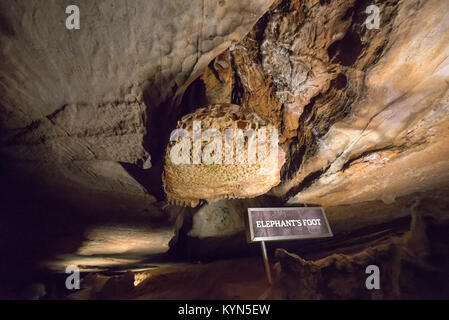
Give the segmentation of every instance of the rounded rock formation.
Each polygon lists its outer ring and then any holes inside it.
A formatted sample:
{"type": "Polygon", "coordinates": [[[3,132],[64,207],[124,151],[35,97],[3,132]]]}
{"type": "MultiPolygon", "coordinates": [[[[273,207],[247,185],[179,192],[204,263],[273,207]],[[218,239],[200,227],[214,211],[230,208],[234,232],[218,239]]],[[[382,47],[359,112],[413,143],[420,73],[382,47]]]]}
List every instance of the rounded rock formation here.
{"type": "Polygon", "coordinates": [[[164,188],[169,201],[174,204],[195,207],[202,199],[211,202],[225,198],[251,198],[265,193],[280,183],[280,170],[285,160],[284,151],[278,147],[277,129],[272,125],[264,121],[254,113],[246,113],[239,106],[231,104],[217,104],[199,109],[195,112],[185,116],[178,122],[177,129],[173,133],[165,154],[165,169],[163,175],[164,188]],[[178,151],[183,152],[189,156],[183,161],[176,161],[178,151]],[[181,140],[176,138],[176,134],[181,135],[181,140]]]}

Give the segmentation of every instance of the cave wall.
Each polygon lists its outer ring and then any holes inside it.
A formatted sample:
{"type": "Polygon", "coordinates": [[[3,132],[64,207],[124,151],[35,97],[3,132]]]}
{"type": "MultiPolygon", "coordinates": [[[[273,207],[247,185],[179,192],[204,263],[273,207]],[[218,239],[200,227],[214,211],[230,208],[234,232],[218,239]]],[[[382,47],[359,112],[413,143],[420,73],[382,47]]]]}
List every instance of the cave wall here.
{"type": "MultiPolygon", "coordinates": [[[[285,244],[286,248],[310,260],[304,268],[335,251],[342,255],[314,263],[314,268],[330,268],[332,273],[340,261],[347,262],[349,272],[361,266],[353,262],[387,258],[394,251],[420,240],[430,245],[425,250],[432,252],[432,240],[443,254],[445,240],[415,236],[408,219],[419,220],[414,208],[419,207],[436,235],[444,234],[446,222],[431,215],[436,212],[447,215],[447,187],[449,183],[448,89],[449,65],[449,3],[444,0],[377,1],[381,14],[380,29],[368,30],[365,25],[367,0],[331,1],[310,0],[192,1],[78,1],[81,11],[81,30],[73,31],[64,29],[66,1],[19,0],[0,2],[0,96],[1,214],[15,223],[21,235],[7,224],[1,224],[4,238],[23,246],[37,259],[52,240],[71,228],[70,239],[52,245],[65,246],[64,253],[87,254],[82,245],[110,240],[109,235],[129,230],[120,223],[93,233],[76,224],[77,220],[92,219],[101,213],[108,218],[115,215],[141,221],[169,220],[170,228],[164,229],[161,241],[165,251],[171,234],[170,248],[180,256],[195,259],[248,254],[260,249],[246,246],[243,231],[245,210],[250,206],[271,206],[315,204],[324,206],[337,240],[301,243],[301,249],[285,244]],[[206,104],[238,103],[246,112],[254,112],[280,129],[280,141],[287,158],[281,173],[281,183],[261,198],[248,200],[224,200],[192,210],[167,205],[163,194],[152,191],[163,187],[160,178],[167,133],[174,127],[178,118],[206,104]],[[366,246],[371,241],[384,241],[379,248],[357,255],[344,251],[359,242],[366,246]],[[38,242],[34,238],[42,235],[35,225],[46,225],[45,237],[38,242]],[[151,150],[156,145],[159,155],[151,150]]],[[[279,254],[280,278],[291,280],[287,263],[302,261],[287,254],[279,254]]],[[[430,258],[418,253],[405,260],[424,264],[416,275],[432,272],[430,258]]],[[[158,242],[156,231],[152,240],[142,234],[154,229],[146,225],[141,228],[131,228],[137,240],[158,242]]],[[[293,297],[310,297],[296,288],[286,288],[281,285],[280,291],[293,297]]],[[[339,297],[356,292],[342,293],[326,287],[324,297],[339,297]]],[[[395,286],[395,297],[402,296],[397,279],[386,286],[395,286]]],[[[400,275],[402,266],[399,262],[390,267],[400,275]]],[[[58,268],[74,257],[63,256],[58,268]]],[[[14,246],[1,253],[9,254],[15,250],[14,246]]]]}
{"type": "Polygon", "coordinates": [[[208,99],[212,101],[223,98],[224,91],[233,103],[240,103],[243,107],[256,112],[278,126],[282,133],[281,139],[288,154],[281,184],[272,190],[271,194],[288,199],[290,204],[312,203],[330,206],[380,200],[389,203],[397,197],[419,191],[429,190],[448,183],[448,86],[448,3],[444,1],[379,1],[380,29],[369,29],[365,26],[367,1],[280,1],[278,6],[268,12],[241,42],[216,59],[203,76],[208,99]],[[221,60],[231,67],[233,73],[222,67],[221,60]],[[210,73],[219,75],[213,78],[210,73]]]}
{"type": "MultiPolygon", "coordinates": [[[[367,29],[365,25],[367,1],[279,1],[258,22],[243,40],[215,58],[200,78],[204,85],[206,103],[226,102],[239,104],[248,111],[255,112],[278,127],[281,133],[280,140],[288,157],[283,169],[281,184],[267,193],[277,198],[281,206],[285,200],[289,205],[315,204],[324,206],[331,225],[339,239],[352,232],[356,240],[357,231],[368,233],[390,228],[400,233],[405,231],[415,202],[423,194],[435,194],[435,203],[445,203],[449,181],[448,132],[449,111],[447,79],[448,51],[448,3],[444,1],[419,2],[378,1],[381,20],[379,29],[367,29]]],[[[229,213],[220,209],[221,203],[206,206],[198,212],[197,224],[185,241],[190,243],[190,253],[196,257],[205,257],[233,246],[232,252],[247,252],[241,228],[246,206],[236,214],[237,201],[228,201],[229,213]],[[204,214],[214,209],[218,216],[212,219],[204,214]],[[219,229],[229,231],[223,235],[219,229]],[[235,226],[233,235],[229,228],[235,226]]],[[[316,245],[306,244],[316,248],[327,245],[320,243],[316,245]]]]}
{"type": "Polygon", "coordinates": [[[5,171],[14,172],[11,180],[23,179],[23,184],[34,178],[41,189],[50,189],[59,193],[90,193],[104,198],[117,193],[117,198],[140,197],[144,202],[152,196],[119,164],[128,164],[144,170],[152,167],[151,157],[147,143],[150,123],[154,115],[161,112],[157,107],[175,108],[187,86],[196,78],[215,56],[243,37],[271,4],[271,0],[237,1],[111,1],[77,1],[80,11],[80,30],[67,30],[65,26],[67,1],[3,1],[0,5],[0,76],[1,144],[2,164],[6,163],[5,171]]]}
{"type": "Polygon", "coordinates": [[[282,183],[269,193],[295,204],[309,202],[328,206],[379,200],[391,203],[396,197],[448,184],[447,109],[448,3],[442,0],[401,2],[380,0],[381,23],[379,29],[367,29],[365,25],[367,1],[345,1],[343,5],[333,1],[258,1],[241,3],[225,1],[209,3],[158,2],[146,3],[81,2],[82,28],[72,32],[64,28],[65,2],[20,1],[2,6],[1,61],[1,153],[5,169],[14,173],[12,179],[26,184],[30,177],[36,177],[37,191],[53,185],[57,191],[63,184],[67,194],[92,193],[101,196],[116,194],[119,199],[140,197],[145,204],[156,202],[148,185],[160,183],[160,179],[146,184],[145,170],[161,166],[163,160],[150,152],[149,141],[164,130],[157,125],[161,108],[175,112],[185,90],[198,76],[204,85],[205,103],[236,103],[268,120],[281,130],[280,140],[288,158],[282,170],[282,183]],[[144,178],[139,179],[132,171],[138,171],[144,178]]]}
{"type": "Polygon", "coordinates": [[[374,241],[360,249],[342,251],[338,250],[319,259],[304,259],[298,255],[282,249],[277,249],[275,254],[278,261],[275,266],[275,284],[268,295],[272,299],[447,299],[449,292],[449,265],[447,239],[446,235],[449,230],[449,222],[447,214],[449,207],[448,201],[442,201],[441,194],[438,198],[435,194],[421,195],[411,208],[411,221],[407,232],[394,236],[374,241]],[[379,287],[375,290],[367,290],[365,283],[369,274],[365,271],[369,265],[379,267],[379,287]]]}

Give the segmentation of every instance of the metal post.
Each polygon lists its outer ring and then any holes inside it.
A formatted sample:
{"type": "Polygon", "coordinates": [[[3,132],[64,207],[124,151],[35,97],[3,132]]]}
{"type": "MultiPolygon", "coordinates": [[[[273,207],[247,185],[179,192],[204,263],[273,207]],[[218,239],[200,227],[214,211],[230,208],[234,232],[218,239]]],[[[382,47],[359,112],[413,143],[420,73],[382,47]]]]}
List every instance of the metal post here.
{"type": "Polygon", "coordinates": [[[261,245],[263,257],[265,268],[266,273],[269,284],[272,285],[272,280],[270,267],[268,259],[267,254],[265,243],[264,241],[261,241],[261,245]]]}

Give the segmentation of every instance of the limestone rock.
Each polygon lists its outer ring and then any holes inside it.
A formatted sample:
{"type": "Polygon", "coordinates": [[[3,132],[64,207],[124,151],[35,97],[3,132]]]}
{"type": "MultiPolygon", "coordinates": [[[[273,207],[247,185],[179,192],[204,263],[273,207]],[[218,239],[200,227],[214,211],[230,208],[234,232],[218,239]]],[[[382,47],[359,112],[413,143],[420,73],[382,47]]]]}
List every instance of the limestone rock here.
{"type": "Polygon", "coordinates": [[[447,214],[447,201],[440,201],[435,206],[435,200],[429,203],[430,198],[423,198],[413,205],[411,225],[409,231],[399,237],[393,237],[377,243],[373,243],[360,251],[348,253],[334,253],[321,259],[313,260],[307,260],[281,249],[276,249],[276,256],[279,262],[276,266],[277,277],[276,284],[270,298],[305,299],[429,299],[433,298],[440,299],[446,297],[449,292],[449,285],[447,281],[449,261],[447,257],[447,242],[445,234],[449,229],[447,214]],[[371,274],[366,274],[366,268],[371,265],[379,267],[379,290],[368,290],[366,286],[366,279],[371,274]]]}
{"type": "Polygon", "coordinates": [[[322,96],[315,99],[308,112],[301,120],[299,134],[307,136],[317,135],[306,144],[298,135],[298,140],[306,146],[305,157],[298,154],[299,168],[292,178],[277,190],[278,194],[296,195],[289,202],[316,202],[327,205],[359,202],[380,199],[387,203],[402,195],[443,186],[449,184],[448,137],[449,105],[447,85],[449,60],[449,49],[446,44],[449,27],[447,14],[449,7],[447,1],[429,1],[425,3],[401,3],[385,2],[380,5],[383,23],[378,31],[367,30],[358,25],[362,17],[356,14],[357,6],[353,11],[352,19],[353,23],[342,40],[328,49],[330,56],[345,72],[345,85],[339,90],[347,93],[353,90],[350,108],[344,107],[339,120],[334,122],[327,120],[324,129],[320,123],[325,118],[332,119],[331,107],[322,96]],[[348,37],[353,37],[360,45],[360,53],[348,44],[348,37]],[[429,21],[425,22],[415,14],[419,9],[419,15],[429,16],[429,21]],[[343,61],[354,54],[350,67],[343,61]],[[427,50],[421,50],[424,44],[427,50]]]}
{"type": "Polygon", "coordinates": [[[241,200],[236,200],[224,199],[204,206],[194,214],[192,228],[189,232],[188,235],[192,237],[204,238],[209,237],[225,237],[245,230],[244,215],[246,211],[241,200]]]}
{"type": "Polygon", "coordinates": [[[282,125],[282,113],[281,115],[282,104],[276,96],[275,89],[272,79],[269,74],[265,73],[260,63],[260,49],[257,45],[257,34],[259,22],[247,37],[238,45],[230,49],[232,55],[236,81],[237,80],[235,98],[237,103],[250,112],[254,112],[264,119],[268,121],[278,128],[280,132],[280,143],[284,141],[284,128],[282,125]]]}
{"type": "Polygon", "coordinates": [[[195,113],[185,116],[178,124],[177,128],[187,130],[188,163],[175,163],[172,157],[177,156],[178,148],[174,148],[181,140],[172,141],[167,148],[165,159],[165,169],[163,175],[164,188],[169,201],[177,204],[195,206],[202,200],[210,202],[225,198],[251,198],[265,193],[280,182],[280,169],[284,162],[284,151],[277,146],[277,132],[271,137],[271,132],[274,127],[260,118],[256,114],[246,113],[237,105],[223,104],[218,104],[199,109],[195,113]],[[201,132],[193,129],[195,121],[199,122],[203,131],[214,129],[219,133],[218,137],[205,139],[201,132]],[[250,129],[254,132],[251,139],[239,138],[238,131],[245,132],[250,129]],[[217,158],[209,163],[204,161],[204,154],[216,154],[217,158]],[[217,150],[205,152],[209,146],[219,140],[219,145],[217,150]],[[228,145],[225,129],[233,129],[233,135],[228,145]],[[264,129],[266,139],[264,143],[259,143],[260,133],[264,129]],[[265,148],[265,158],[260,157],[258,152],[265,148]],[[199,141],[200,149],[195,150],[195,140],[199,141]],[[238,149],[239,141],[243,142],[243,149],[238,149]],[[250,145],[257,146],[256,149],[250,149],[250,145]],[[270,148],[272,143],[275,147],[272,152],[270,148]]]}
{"type": "MultiPolygon", "coordinates": [[[[449,8],[447,1],[434,0],[424,3],[413,1],[407,4],[395,1],[378,2],[381,23],[379,29],[368,29],[365,24],[367,3],[362,1],[280,1],[261,19],[243,41],[229,49],[234,72],[232,101],[267,118],[280,129],[286,152],[286,164],[283,169],[281,183],[270,192],[293,203],[314,203],[330,206],[380,200],[389,203],[401,196],[449,184],[448,139],[449,104],[447,86],[448,47],[446,43],[449,28],[447,14],[449,8]],[[429,21],[424,21],[421,16],[429,16],[429,21]]],[[[206,82],[206,92],[214,89],[216,85],[206,82]]]]}
{"type": "Polygon", "coordinates": [[[205,84],[207,104],[228,103],[232,103],[232,93],[234,85],[234,71],[232,67],[231,56],[228,50],[226,52],[220,55],[213,60],[200,78],[205,84]]]}
{"type": "Polygon", "coordinates": [[[247,209],[273,205],[273,199],[268,199],[263,196],[252,199],[223,199],[213,203],[204,205],[194,214],[193,218],[192,229],[188,232],[188,236],[203,239],[214,237],[220,238],[223,237],[227,237],[245,231],[245,217],[248,213],[247,209]]]}
{"type": "MultiPolygon", "coordinates": [[[[71,186],[73,182],[56,175],[50,168],[55,167],[63,173],[69,165],[78,166],[79,180],[85,179],[81,189],[89,189],[88,177],[99,176],[89,161],[109,161],[135,165],[141,168],[148,168],[149,151],[145,145],[148,132],[148,119],[154,116],[150,113],[166,100],[176,105],[188,85],[202,73],[212,59],[246,34],[257,20],[271,6],[272,0],[230,1],[195,0],[191,1],[169,0],[147,1],[143,0],[101,1],[80,0],[75,3],[80,9],[80,30],[68,30],[65,25],[67,4],[60,1],[22,0],[0,4],[0,125],[1,129],[0,150],[2,157],[19,166],[24,166],[32,175],[41,174],[59,182],[54,188],[71,186]]],[[[118,182],[109,189],[111,193],[120,190],[126,192],[126,183],[110,171],[110,180],[118,182]]],[[[46,181],[49,188],[53,181],[46,181]]],[[[105,187],[111,181],[104,181],[105,187]]]]}
{"type": "Polygon", "coordinates": [[[284,142],[284,129],[282,125],[282,115],[281,113],[282,105],[275,95],[275,90],[271,77],[264,72],[260,59],[260,49],[256,41],[260,27],[264,19],[258,22],[250,33],[240,42],[215,59],[204,73],[201,78],[204,83],[207,101],[209,104],[220,103],[233,103],[239,105],[248,112],[253,112],[258,114],[262,118],[277,127],[280,133],[280,142],[284,142]]]}

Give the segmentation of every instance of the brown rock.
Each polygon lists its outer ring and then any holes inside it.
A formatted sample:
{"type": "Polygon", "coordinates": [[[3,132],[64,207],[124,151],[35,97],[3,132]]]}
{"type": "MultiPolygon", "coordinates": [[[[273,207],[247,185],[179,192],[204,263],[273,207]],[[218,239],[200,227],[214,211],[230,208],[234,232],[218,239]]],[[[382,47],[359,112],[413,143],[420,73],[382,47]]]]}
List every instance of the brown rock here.
{"type": "MultiPolygon", "coordinates": [[[[264,146],[268,149],[271,142],[270,131],[275,128],[254,114],[245,113],[238,105],[218,104],[199,109],[195,113],[185,116],[178,124],[177,128],[182,128],[188,132],[188,145],[189,149],[187,163],[181,163],[177,164],[173,162],[172,150],[178,142],[171,142],[167,149],[165,159],[165,168],[163,176],[164,187],[169,201],[177,204],[184,205],[196,206],[200,200],[214,201],[224,198],[251,198],[265,193],[280,182],[280,169],[284,162],[284,153],[281,148],[277,148],[277,154],[267,151],[267,157],[259,163],[259,156],[254,164],[250,159],[248,150],[249,142],[245,141],[243,154],[237,151],[238,140],[236,132],[232,142],[232,161],[227,163],[226,158],[225,129],[244,130],[252,129],[257,132],[262,129],[266,130],[266,142],[264,146]],[[201,141],[201,136],[198,136],[203,154],[203,161],[201,162],[201,152],[198,153],[198,161],[195,165],[195,149],[190,147],[194,142],[196,133],[193,132],[193,121],[200,121],[203,132],[208,129],[216,129],[221,134],[219,138],[222,153],[220,159],[209,164],[204,163],[204,151],[208,141],[201,141]],[[242,163],[237,162],[238,157],[242,157],[242,163]]],[[[262,145],[255,141],[258,152],[262,145]]]]}
{"type": "MultiPolygon", "coordinates": [[[[273,0],[227,1],[196,0],[192,1],[163,1],[126,0],[121,2],[80,0],[76,4],[80,7],[81,25],[79,30],[66,30],[65,23],[67,4],[57,1],[20,0],[12,3],[0,3],[1,20],[0,35],[0,124],[1,128],[0,152],[17,166],[16,171],[29,171],[51,189],[71,189],[80,182],[80,190],[90,190],[92,176],[97,184],[110,193],[127,194],[129,176],[123,179],[122,169],[110,171],[107,178],[103,179],[103,171],[120,162],[146,169],[148,165],[149,151],[146,147],[149,118],[157,117],[148,109],[157,107],[167,100],[175,106],[185,90],[204,70],[211,60],[243,37],[270,6],[273,0]],[[75,181],[68,179],[74,171],[78,172],[75,181]]],[[[142,198],[148,196],[147,192],[139,193],[142,198]]]]}
{"type": "Polygon", "coordinates": [[[276,265],[276,283],[271,293],[271,298],[304,299],[401,299],[446,298],[449,293],[448,272],[449,261],[447,257],[447,244],[446,234],[449,229],[449,225],[446,213],[447,202],[435,202],[429,203],[430,198],[423,198],[415,202],[412,208],[412,219],[409,231],[397,237],[388,238],[380,241],[374,242],[362,249],[351,253],[341,253],[337,252],[318,260],[306,260],[295,254],[290,253],[283,249],[276,249],[276,256],[279,261],[276,265]],[[368,276],[365,269],[372,264],[379,268],[380,289],[375,290],[368,290],[365,283],[368,276]]]}
{"type": "Polygon", "coordinates": [[[231,103],[231,100],[234,83],[234,72],[231,63],[231,57],[229,51],[227,51],[220,55],[211,62],[201,77],[201,78],[205,85],[206,89],[206,97],[208,104],[231,103]]]}

